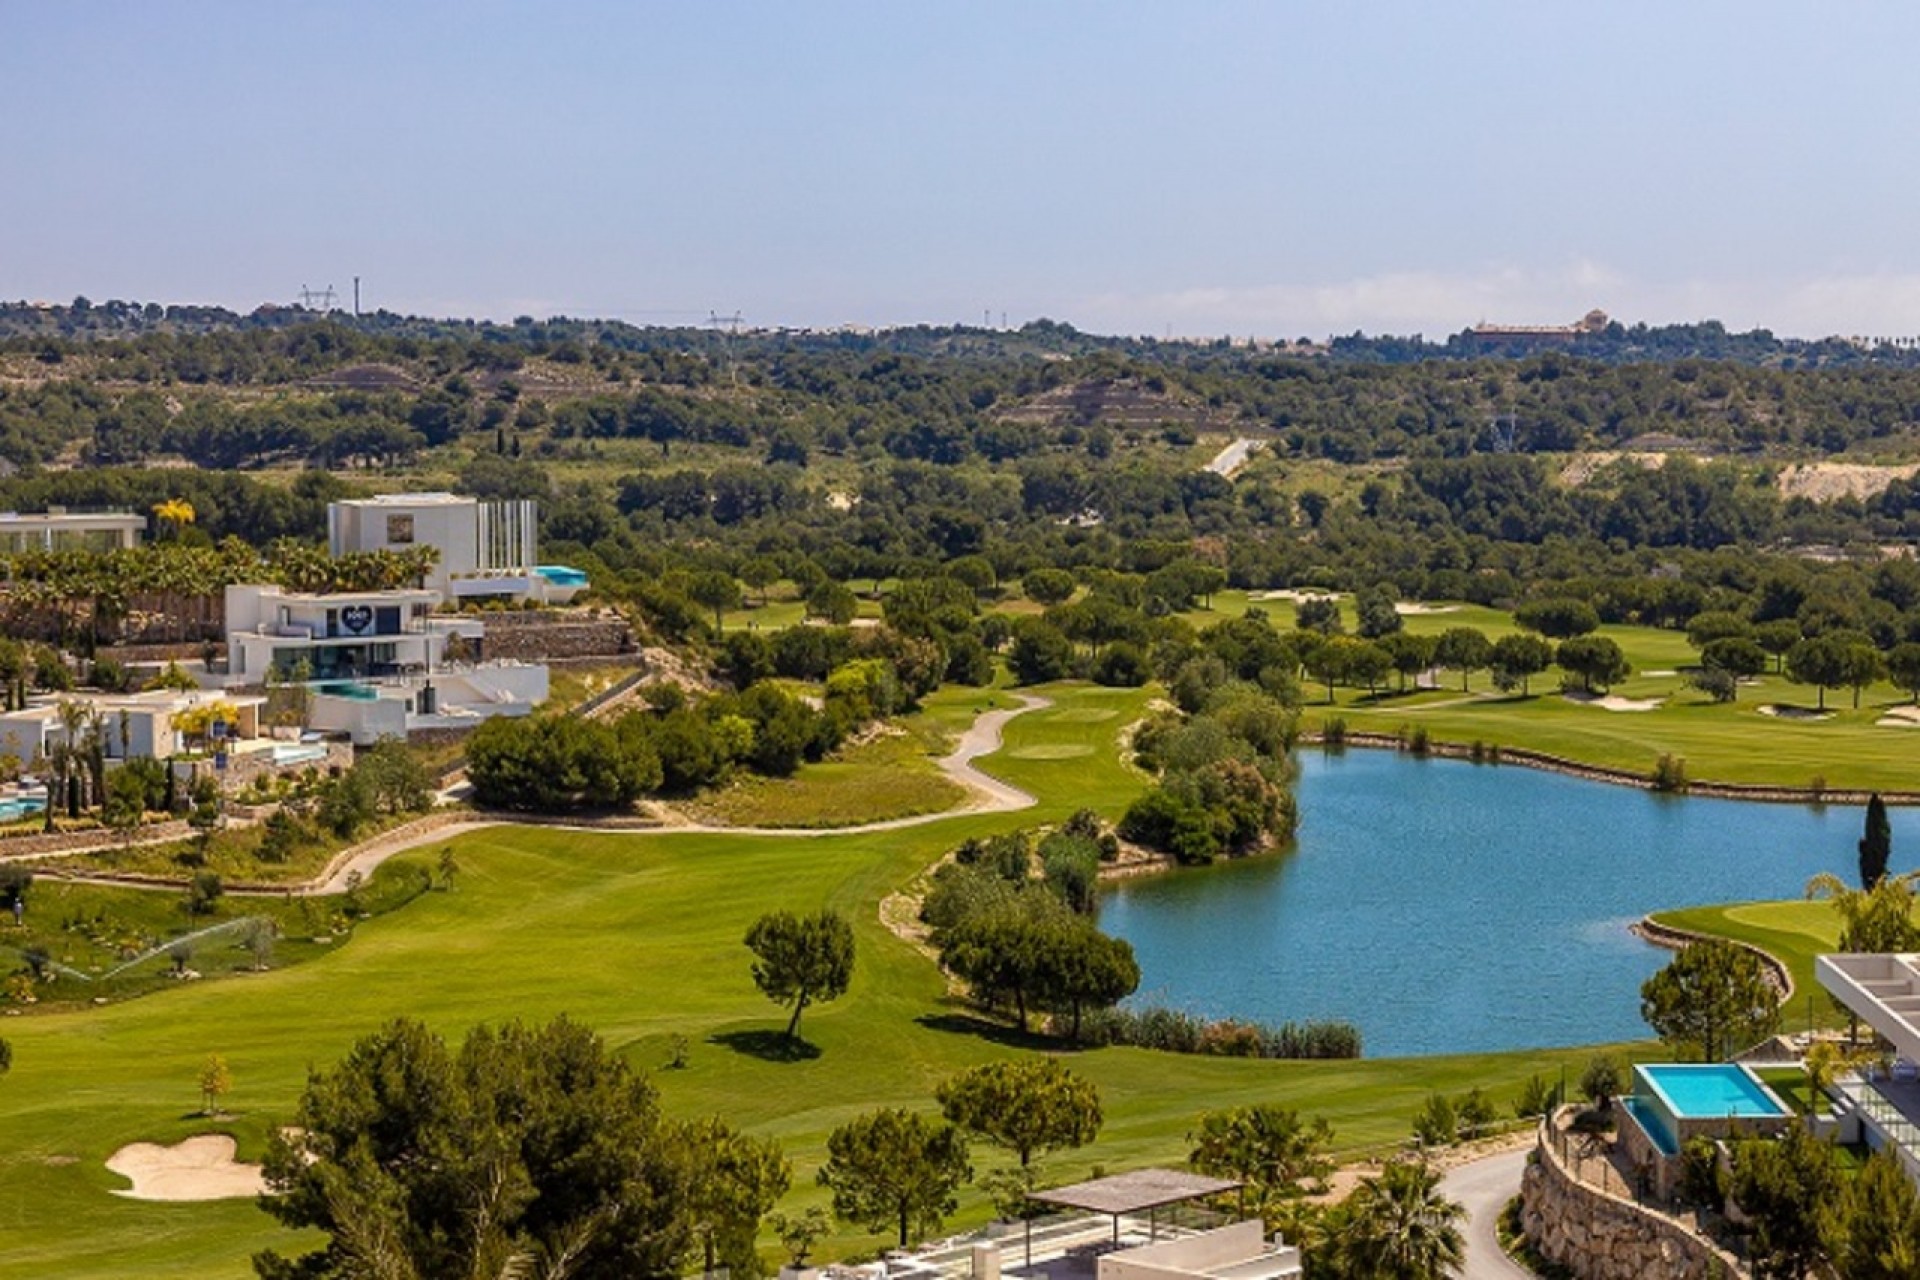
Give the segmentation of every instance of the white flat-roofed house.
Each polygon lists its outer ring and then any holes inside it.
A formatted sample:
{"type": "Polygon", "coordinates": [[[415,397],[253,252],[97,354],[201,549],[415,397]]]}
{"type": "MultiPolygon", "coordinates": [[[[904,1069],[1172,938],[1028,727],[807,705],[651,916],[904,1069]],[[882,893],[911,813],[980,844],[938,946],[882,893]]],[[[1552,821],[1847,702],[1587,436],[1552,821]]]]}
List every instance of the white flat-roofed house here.
{"type": "Polygon", "coordinates": [[[131,548],[138,544],[147,527],[146,516],[125,512],[75,513],[60,507],[52,507],[44,513],[0,512],[0,554],[33,551],[93,550],[97,551],[131,548]]]}
{"type": "Polygon", "coordinates": [[[545,604],[565,604],[586,585],[584,575],[563,566],[539,566],[537,551],[538,508],[534,500],[484,500],[447,493],[411,493],[339,501],[329,504],[329,545],[332,555],[432,546],[438,550],[440,559],[424,583],[450,601],[494,597],[545,604]]]}
{"type": "MultiPolygon", "coordinates": [[[[259,738],[262,697],[203,691],[154,690],[127,694],[77,693],[37,697],[24,708],[0,714],[0,754],[12,755],[28,768],[70,736],[66,718],[69,707],[90,722],[97,722],[100,743],[108,760],[149,757],[163,759],[184,753],[191,744],[174,722],[179,713],[204,705],[220,704],[231,708],[232,718],[225,730],[229,740],[238,743],[259,738]]],[[[86,732],[84,726],[71,735],[77,738],[86,732]]]]}
{"type": "Polygon", "coordinates": [[[542,664],[484,662],[484,624],[477,618],[434,613],[440,594],[425,588],[317,594],[288,592],[277,586],[248,584],[227,587],[228,683],[250,687],[303,674],[313,691],[308,719],[309,728],[346,734],[359,746],[419,729],[469,727],[490,715],[525,715],[548,696],[548,669],[542,664]]]}

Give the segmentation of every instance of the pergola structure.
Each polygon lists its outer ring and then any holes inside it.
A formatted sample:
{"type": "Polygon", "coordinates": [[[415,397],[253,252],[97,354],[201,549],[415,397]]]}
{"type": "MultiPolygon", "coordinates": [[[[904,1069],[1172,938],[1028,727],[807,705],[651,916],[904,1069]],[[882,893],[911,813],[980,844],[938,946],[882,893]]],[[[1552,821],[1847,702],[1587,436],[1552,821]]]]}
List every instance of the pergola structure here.
{"type": "Polygon", "coordinates": [[[1036,1202],[1110,1216],[1113,1223],[1113,1240],[1119,1242],[1121,1217],[1148,1214],[1150,1239],[1157,1238],[1156,1209],[1238,1190],[1243,1185],[1240,1181],[1209,1177],[1171,1169],[1149,1168],[1033,1193],[1030,1198],[1036,1202]]]}

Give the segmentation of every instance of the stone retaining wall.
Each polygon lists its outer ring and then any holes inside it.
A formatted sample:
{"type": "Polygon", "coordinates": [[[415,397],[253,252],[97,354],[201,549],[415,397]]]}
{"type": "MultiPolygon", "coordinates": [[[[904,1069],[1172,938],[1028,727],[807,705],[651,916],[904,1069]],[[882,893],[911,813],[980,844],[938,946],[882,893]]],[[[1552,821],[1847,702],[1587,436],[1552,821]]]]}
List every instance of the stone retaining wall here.
{"type": "MultiPolygon", "coordinates": [[[[38,857],[105,847],[120,847],[119,838],[109,829],[97,827],[82,830],[0,838],[0,861],[38,857]]],[[[171,820],[142,827],[133,843],[139,845],[168,842],[188,838],[193,834],[192,828],[183,820],[171,820]]]]}
{"type": "Polygon", "coordinates": [[[616,617],[597,619],[564,619],[504,614],[480,616],[487,630],[481,647],[486,660],[505,659],[535,662],[599,656],[616,656],[634,652],[637,646],[630,624],[616,617]],[[514,618],[514,622],[502,626],[503,619],[514,618]]]}
{"type": "Polygon", "coordinates": [[[1579,1280],[1703,1280],[1747,1274],[1739,1260],[1696,1233],[1683,1222],[1575,1179],[1561,1162],[1548,1136],[1551,1116],[1543,1123],[1522,1183],[1522,1225],[1529,1243],[1544,1259],[1567,1268],[1579,1280]]]}

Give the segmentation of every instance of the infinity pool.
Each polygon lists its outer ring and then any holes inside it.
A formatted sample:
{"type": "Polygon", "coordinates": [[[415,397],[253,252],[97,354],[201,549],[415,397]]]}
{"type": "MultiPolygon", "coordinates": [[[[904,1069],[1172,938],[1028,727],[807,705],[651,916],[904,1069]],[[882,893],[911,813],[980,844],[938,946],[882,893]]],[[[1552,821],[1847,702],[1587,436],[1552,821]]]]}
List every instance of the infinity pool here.
{"type": "Polygon", "coordinates": [[[1774,1117],[1789,1114],[1768,1090],[1744,1068],[1736,1064],[1650,1064],[1638,1068],[1645,1079],[1659,1091],[1677,1118],[1722,1118],[1730,1116],[1774,1117]]]}

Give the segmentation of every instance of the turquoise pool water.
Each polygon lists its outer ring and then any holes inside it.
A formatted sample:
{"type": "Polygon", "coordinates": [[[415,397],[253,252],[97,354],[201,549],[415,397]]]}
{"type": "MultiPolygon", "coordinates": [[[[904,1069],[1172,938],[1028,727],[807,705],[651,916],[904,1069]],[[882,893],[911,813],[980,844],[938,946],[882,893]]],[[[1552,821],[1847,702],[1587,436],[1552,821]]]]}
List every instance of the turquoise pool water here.
{"type": "Polygon", "coordinates": [[[1670,1156],[1678,1155],[1679,1146],[1665,1119],[1654,1106],[1639,1098],[1630,1097],[1624,1100],[1624,1106],[1634,1116],[1662,1154],[1670,1156]]]}
{"type": "Polygon", "coordinates": [[[378,695],[372,687],[350,681],[329,681],[316,683],[314,689],[316,693],[358,700],[375,701],[378,695]]]}
{"type": "Polygon", "coordinates": [[[8,823],[20,820],[31,815],[41,813],[45,807],[44,797],[32,796],[21,796],[0,800],[0,823],[8,823]]]}
{"type": "Polygon", "coordinates": [[[569,566],[544,565],[536,567],[536,573],[555,585],[566,587],[588,585],[588,575],[583,571],[569,566]]]}
{"type": "Polygon", "coordinates": [[[1775,1117],[1789,1114],[1767,1090],[1736,1064],[1656,1064],[1640,1066],[1640,1073],[1659,1090],[1677,1117],[1684,1119],[1712,1119],[1730,1116],[1775,1117]]]}

